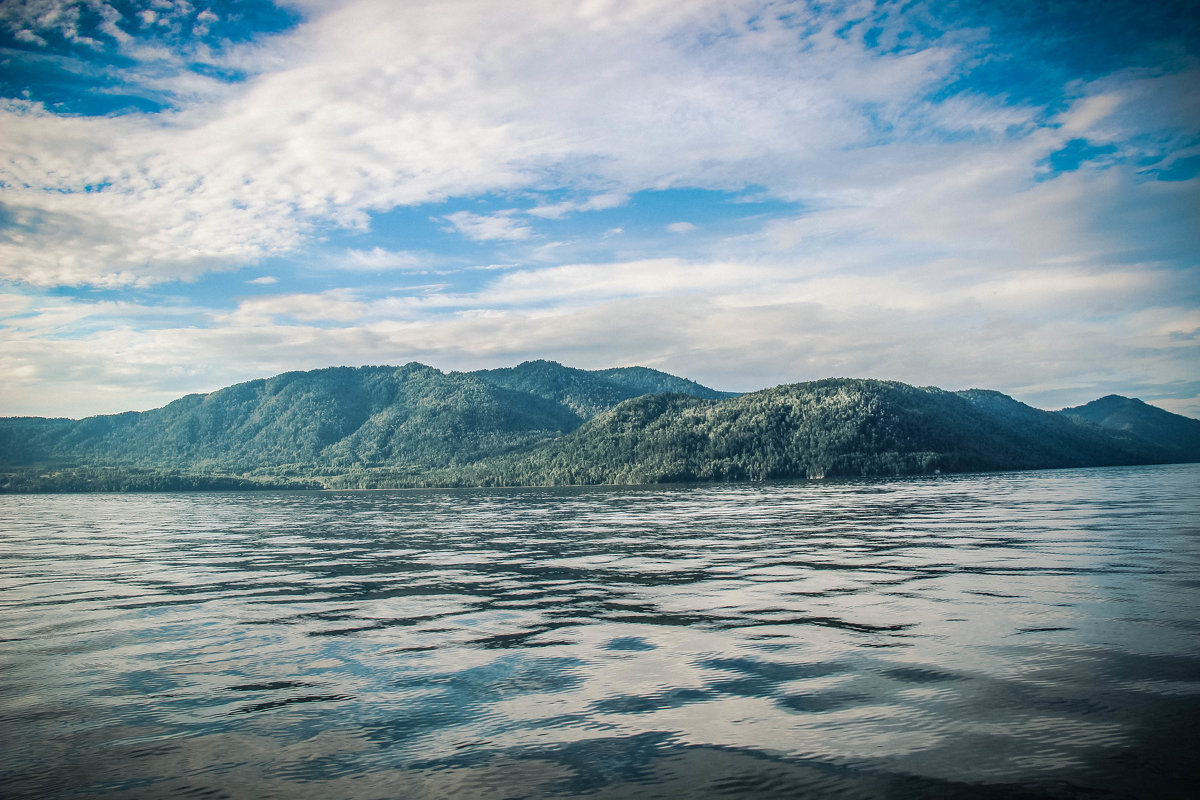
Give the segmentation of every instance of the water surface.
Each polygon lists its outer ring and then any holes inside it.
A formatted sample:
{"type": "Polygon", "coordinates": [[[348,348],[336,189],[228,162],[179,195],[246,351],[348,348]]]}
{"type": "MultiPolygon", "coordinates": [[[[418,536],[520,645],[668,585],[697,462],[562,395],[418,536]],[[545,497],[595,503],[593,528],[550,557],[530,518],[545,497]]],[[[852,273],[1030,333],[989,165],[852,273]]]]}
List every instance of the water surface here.
{"type": "Polygon", "coordinates": [[[1193,763],[1200,710],[1200,465],[956,476],[886,481],[635,488],[0,497],[0,794],[10,797],[518,798],[523,797],[1190,797],[1200,775],[1193,763]]]}

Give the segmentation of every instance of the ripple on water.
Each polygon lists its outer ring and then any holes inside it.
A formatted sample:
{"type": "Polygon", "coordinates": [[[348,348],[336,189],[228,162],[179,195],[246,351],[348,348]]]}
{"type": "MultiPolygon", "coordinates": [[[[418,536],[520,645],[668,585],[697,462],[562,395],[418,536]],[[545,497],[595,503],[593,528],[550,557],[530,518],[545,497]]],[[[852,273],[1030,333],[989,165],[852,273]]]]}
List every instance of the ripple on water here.
{"type": "Polygon", "coordinates": [[[0,779],[13,797],[90,796],[486,797],[529,796],[847,797],[1180,796],[1200,779],[1186,743],[1200,709],[1200,568],[1200,466],[1179,466],[825,483],[543,490],[0,497],[0,727],[0,779]]]}

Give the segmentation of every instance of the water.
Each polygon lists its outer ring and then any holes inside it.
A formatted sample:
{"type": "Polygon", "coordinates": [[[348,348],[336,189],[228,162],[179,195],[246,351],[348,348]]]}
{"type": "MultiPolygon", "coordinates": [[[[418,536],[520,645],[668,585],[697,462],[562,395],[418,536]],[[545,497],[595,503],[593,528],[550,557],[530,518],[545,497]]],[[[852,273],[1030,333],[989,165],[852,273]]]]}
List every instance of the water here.
{"type": "Polygon", "coordinates": [[[653,488],[0,497],[0,795],[11,797],[515,798],[522,797],[1189,797],[1200,778],[1193,758],[1200,711],[1200,465],[938,477],[895,481],[653,488]]]}

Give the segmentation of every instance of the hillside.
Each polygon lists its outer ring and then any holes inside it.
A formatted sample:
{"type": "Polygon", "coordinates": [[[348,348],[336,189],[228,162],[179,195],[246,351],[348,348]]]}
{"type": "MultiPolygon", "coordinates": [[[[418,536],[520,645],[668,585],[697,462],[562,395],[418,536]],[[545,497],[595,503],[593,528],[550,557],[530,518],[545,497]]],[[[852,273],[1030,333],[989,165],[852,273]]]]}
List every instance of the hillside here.
{"type": "Polygon", "coordinates": [[[751,480],[1108,465],[1200,460],[1200,422],[1115,396],[1061,412],[1040,411],[992,390],[953,392],[883,381],[834,379],[781,386],[743,395],[732,395],[644,367],[586,371],[537,360],[506,369],[447,374],[426,366],[336,368],[290,373],[231,386],[206,395],[189,395],[156,410],[76,419],[0,418],[0,491],[191,489],[308,486],[373,488],[417,486],[526,485],[751,480]]]}
{"type": "Polygon", "coordinates": [[[86,418],[76,422],[60,420],[9,419],[0,424],[0,463],[10,465],[99,463],[120,466],[245,472],[260,469],[334,470],[383,464],[420,469],[467,461],[522,446],[574,429],[580,421],[560,406],[527,393],[517,393],[461,374],[447,375],[424,365],[410,364],[403,367],[336,368],[282,374],[269,379],[246,382],[205,395],[190,395],[153,411],[86,418]]]}
{"type": "Polygon", "coordinates": [[[1115,433],[1121,434],[1164,450],[1172,460],[1187,461],[1198,460],[1200,452],[1200,421],[1171,413],[1138,400],[1114,395],[1110,395],[1081,406],[1063,409],[1058,413],[1073,419],[1093,424],[1115,433]]]}
{"type": "Polygon", "coordinates": [[[833,379],[782,386],[717,402],[670,393],[642,396],[601,414],[571,434],[547,442],[529,453],[482,462],[462,470],[442,470],[430,476],[432,483],[475,485],[638,483],[898,475],[939,471],[1003,470],[1154,463],[1171,460],[1162,450],[1022,404],[997,392],[954,393],[874,380],[833,379]]]}
{"type": "Polygon", "coordinates": [[[644,367],[631,367],[589,371],[567,367],[552,361],[539,360],[524,362],[516,367],[477,371],[468,374],[492,384],[517,391],[526,392],[562,405],[584,421],[626,400],[648,394],[674,392],[702,398],[715,399],[732,395],[713,390],[692,381],[644,367]]]}
{"type": "MultiPolygon", "coordinates": [[[[640,393],[634,385],[644,374],[622,381],[623,370],[614,370],[614,380],[549,362],[529,362],[512,369],[472,374],[448,373],[413,362],[402,367],[341,367],[290,373],[234,385],[206,395],[189,395],[156,410],[75,419],[0,418],[0,473],[19,474],[8,486],[43,488],[55,486],[152,488],[180,485],[179,474],[249,478],[272,483],[383,470],[391,483],[402,484],[432,468],[455,466],[529,447],[577,428],[583,420],[640,393]],[[152,477],[167,472],[170,481],[152,477]]],[[[716,397],[714,390],[647,369],[661,381],[716,397]]]]}

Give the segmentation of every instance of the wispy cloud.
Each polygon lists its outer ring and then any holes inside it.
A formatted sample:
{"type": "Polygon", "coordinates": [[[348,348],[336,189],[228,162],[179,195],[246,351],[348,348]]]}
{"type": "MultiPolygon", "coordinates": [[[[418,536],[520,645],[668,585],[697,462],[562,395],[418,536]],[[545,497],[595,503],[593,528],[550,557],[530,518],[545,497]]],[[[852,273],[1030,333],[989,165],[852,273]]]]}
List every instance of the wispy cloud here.
{"type": "Polygon", "coordinates": [[[241,325],[260,325],[266,323],[276,324],[282,321],[293,321],[309,323],[327,321],[343,323],[351,323],[363,317],[367,307],[351,290],[334,289],[318,293],[277,295],[258,297],[242,301],[234,312],[215,316],[215,320],[220,324],[230,323],[241,325]]]}
{"type": "Polygon", "coordinates": [[[375,247],[369,250],[348,249],[341,258],[336,259],[336,266],[344,269],[380,271],[397,270],[420,270],[429,268],[430,257],[426,254],[407,251],[388,250],[380,247],[375,247]]]}
{"type": "Polygon", "coordinates": [[[534,233],[532,228],[515,217],[515,210],[508,210],[496,214],[484,215],[461,211],[446,215],[445,218],[455,230],[470,239],[477,241],[508,240],[520,240],[532,237],[534,233]]]}
{"type": "Polygon", "coordinates": [[[596,194],[582,201],[570,201],[536,206],[524,212],[532,216],[550,219],[560,219],[570,214],[590,211],[607,210],[619,207],[627,203],[629,198],[626,194],[612,193],[596,194]]]}
{"type": "MultiPolygon", "coordinates": [[[[488,3],[410,5],[399,18],[390,4],[362,1],[309,7],[307,23],[263,46],[268,69],[239,84],[235,93],[167,115],[129,115],[115,119],[62,117],[35,104],[11,103],[1,111],[12,158],[3,199],[26,223],[27,239],[4,253],[5,277],[41,285],[162,281],[297,250],[323,225],[363,228],[371,211],[448,197],[556,184],[606,189],[574,209],[607,208],[632,190],[669,185],[743,186],[751,182],[794,195],[807,168],[828,150],[878,143],[879,127],[900,121],[902,108],[952,70],[951,51],[933,48],[913,54],[880,57],[855,40],[837,37],[838,16],[791,28],[775,17],[757,20],[714,3],[690,4],[683,10],[645,2],[591,11],[548,2],[531,4],[518,16],[488,3]],[[719,32],[727,35],[702,48],[692,42],[719,32]]],[[[530,237],[532,229],[510,217],[462,212],[449,221],[466,234],[484,241],[530,237]]],[[[540,206],[550,217],[572,209],[540,206]]]]}

